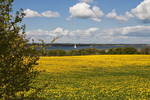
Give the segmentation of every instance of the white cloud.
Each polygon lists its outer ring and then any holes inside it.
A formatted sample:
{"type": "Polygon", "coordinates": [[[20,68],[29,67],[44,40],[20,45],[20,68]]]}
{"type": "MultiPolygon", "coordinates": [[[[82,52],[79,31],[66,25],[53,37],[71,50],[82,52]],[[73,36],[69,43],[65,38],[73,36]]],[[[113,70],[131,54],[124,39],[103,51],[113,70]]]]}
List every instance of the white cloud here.
{"type": "Polygon", "coordinates": [[[150,26],[130,26],[132,27],[127,27],[117,28],[107,29],[91,28],[84,30],[69,30],[61,28],[59,28],[59,27],[51,31],[43,30],[42,29],[34,30],[26,32],[26,33],[29,38],[33,38],[39,40],[37,39],[42,39],[46,41],[44,42],[51,42],[49,41],[55,37],[59,37],[60,38],[56,41],[62,43],[67,43],[150,43],[150,26]]]}
{"type": "Polygon", "coordinates": [[[28,9],[27,9],[23,12],[27,15],[24,17],[28,18],[37,17],[50,17],[48,18],[55,17],[59,17],[60,16],[58,12],[53,12],[49,10],[50,11],[47,11],[40,13],[39,12],[28,9]]]}
{"type": "Polygon", "coordinates": [[[26,32],[27,36],[31,38],[34,37],[45,37],[49,36],[49,32],[41,29],[37,29],[39,30],[34,30],[26,32]]]}
{"type": "Polygon", "coordinates": [[[129,12],[126,12],[125,15],[117,15],[116,11],[114,10],[116,9],[113,10],[105,16],[108,18],[109,18],[121,21],[128,21],[131,17],[135,17],[129,12]]]}
{"type": "Polygon", "coordinates": [[[141,4],[140,4],[135,8],[130,11],[137,17],[137,19],[144,21],[142,22],[150,22],[150,0],[143,0],[145,1],[141,2],[141,4]]]}
{"type": "Polygon", "coordinates": [[[69,11],[71,15],[70,16],[68,19],[69,20],[75,17],[78,18],[89,19],[99,22],[102,20],[100,19],[104,14],[100,9],[99,7],[95,6],[91,8],[89,7],[92,7],[88,4],[84,2],[82,3],[78,3],[71,7],[70,7],[69,11]]]}
{"type": "Polygon", "coordinates": [[[129,44],[134,43],[148,43],[149,45],[150,41],[150,26],[131,26],[133,27],[128,27],[116,28],[108,29],[100,30],[99,33],[98,38],[99,36],[101,40],[101,37],[103,37],[106,39],[101,42],[108,43],[131,43],[129,44]]]}
{"type": "Polygon", "coordinates": [[[134,17],[134,15],[130,12],[127,11],[125,14],[125,15],[127,18],[128,19],[134,17]]]}
{"type": "Polygon", "coordinates": [[[80,0],[80,2],[92,3],[94,1],[92,0],[80,0]]]}
{"type": "Polygon", "coordinates": [[[122,36],[137,37],[150,37],[150,26],[131,26],[133,27],[129,27],[117,28],[104,30],[102,31],[105,35],[106,34],[113,36],[122,36]]]}
{"type": "Polygon", "coordinates": [[[46,11],[40,14],[44,17],[59,17],[60,16],[58,12],[46,11]]]}
{"type": "Polygon", "coordinates": [[[84,36],[82,37],[87,36],[93,36],[91,35],[96,34],[94,33],[100,29],[96,28],[90,28],[86,30],[73,30],[73,31],[62,29],[64,28],[56,28],[55,30],[49,31],[41,30],[43,29],[34,30],[26,32],[27,36],[30,38],[37,37],[35,38],[46,37],[65,37],[63,36],[72,37],[81,37],[84,36]]]}
{"type": "Polygon", "coordinates": [[[118,15],[115,10],[111,10],[113,11],[109,13],[105,16],[108,18],[109,18],[122,21],[128,21],[130,18],[135,17],[139,20],[143,22],[144,23],[150,23],[150,0],[144,0],[144,1],[140,3],[137,7],[132,9],[128,12],[127,12],[123,15],[118,15]]]}
{"type": "Polygon", "coordinates": [[[142,4],[140,4],[135,8],[130,11],[137,17],[137,19],[147,22],[150,22],[150,0],[144,0],[144,1],[140,3],[142,4]]]}
{"type": "Polygon", "coordinates": [[[37,11],[29,10],[31,9],[27,9],[23,12],[27,15],[25,17],[29,18],[34,17],[40,17],[41,16],[37,11]]]}
{"type": "Polygon", "coordinates": [[[122,33],[123,34],[128,36],[141,37],[150,37],[150,26],[135,26],[133,27],[127,27],[123,28],[122,33]]]}

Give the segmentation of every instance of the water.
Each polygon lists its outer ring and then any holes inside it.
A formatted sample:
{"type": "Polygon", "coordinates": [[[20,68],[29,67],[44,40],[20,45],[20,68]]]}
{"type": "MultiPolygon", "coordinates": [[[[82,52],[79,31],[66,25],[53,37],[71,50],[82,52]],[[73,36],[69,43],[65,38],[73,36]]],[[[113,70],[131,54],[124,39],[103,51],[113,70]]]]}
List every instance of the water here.
{"type": "Polygon", "coordinates": [[[146,47],[150,47],[150,46],[143,45],[145,46],[141,45],[137,45],[131,46],[126,45],[122,46],[116,46],[110,45],[112,46],[107,45],[103,46],[78,46],[78,44],[76,48],[73,47],[75,46],[55,46],[49,47],[46,49],[51,50],[57,50],[55,49],[68,50],[66,51],[71,50],[84,49],[90,48],[94,48],[102,50],[106,50],[112,48],[125,47],[135,47],[133,48],[140,49],[146,47]]]}

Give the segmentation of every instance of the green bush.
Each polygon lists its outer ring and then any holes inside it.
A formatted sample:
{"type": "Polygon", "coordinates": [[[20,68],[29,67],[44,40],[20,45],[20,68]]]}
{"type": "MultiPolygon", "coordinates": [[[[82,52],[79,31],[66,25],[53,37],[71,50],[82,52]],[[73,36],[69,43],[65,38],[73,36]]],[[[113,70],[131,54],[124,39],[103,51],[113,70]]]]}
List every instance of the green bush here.
{"type": "Polygon", "coordinates": [[[140,54],[141,52],[145,54],[146,54],[150,53],[150,51],[147,50],[150,50],[146,48],[141,50],[140,52],[136,49],[133,47],[121,47],[117,48],[111,48],[107,50],[101,50],[94,48],[81,49],[71,50],[68,51],[59,49],[60,50],[46,50],[44,54],[42,50],[37,50],[38,53],[36,54],[43,54],[40,56],[70,56],[85,55],[96,55],[111,54],[140,54]]]}
{"type": "Polygon", "coordinates": [[[137,49],[136,49],[132,47],[122,47],[118,48],[112,48],[108,49],[107,55],[108,54],[138,54],[138,53],[137,49]]]}
{"type": "Polygon", "coordinates": [[[98,54],[106,54],[106,50],[100,50],[99,49],[98,54]]]}
{"type": "Polygon", "coordinates": [[[77,50],[71,50],[67,51],[67,56],[74,56],[79,55],[77,50]]]}
{"type": "Polygon", "coordinates": [[[66,56],[66,54],[67,54],[65,50],[49,50],[48,52],[47,50],[47,55],[50,56],[66,56]]]}
{"type": "Polygon", "coordinates": [[[123,51],[124,51],[125,54],[138,54],[138,53],[137,49],[136,49],[132,47],[125,47],[123,51]]]}

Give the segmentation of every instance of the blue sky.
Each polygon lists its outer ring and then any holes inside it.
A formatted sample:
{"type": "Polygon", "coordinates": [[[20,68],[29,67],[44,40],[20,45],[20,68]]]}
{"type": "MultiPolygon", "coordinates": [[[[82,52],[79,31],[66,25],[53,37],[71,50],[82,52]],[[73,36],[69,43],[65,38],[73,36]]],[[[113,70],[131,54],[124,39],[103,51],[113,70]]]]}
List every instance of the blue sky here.
{"type": "Polygon", "coordinates": [[[26,15],[24,19],[23,24],[27,25],[26,33],[28,38],[32,38],[36,40],[41,39],[45,40],[45,42],[50,42],[54,37],[58,37],[58,40],[55,42],[62,43],[130,43],[136,43],[150,44],[150,0],[94,0],[15,0],[13,4],[14,11],[18,10],[19,8],[23,8],[26,15]]]}

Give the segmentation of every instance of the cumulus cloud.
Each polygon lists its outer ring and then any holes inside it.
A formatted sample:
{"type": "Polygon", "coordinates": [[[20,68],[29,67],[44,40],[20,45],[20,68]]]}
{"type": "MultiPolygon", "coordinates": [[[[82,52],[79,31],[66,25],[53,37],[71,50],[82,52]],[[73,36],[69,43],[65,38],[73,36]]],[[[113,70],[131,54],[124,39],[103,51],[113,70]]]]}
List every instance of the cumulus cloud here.
{"type": "MultiPolygon", "coordinates": [[[[54,37],[58,37],[59,38],[57,42],[65,43],[65,42],[69,43],[78,42],[82,42],[83,44],[83,40],[84,42],[87,38],[88,37],[93,37],[99,29],[100,28],[91,28],[84,30],[69,30],[61,28],[60,29],[59,27],[51,31],[44,30],[40,29],[36,30],[33,30],[26,32],[28,38],[36,40],[34,41],[36,42],[40,42],[37,40],[41,39],[45,41],[46,42],[50,42],[50,39],[51,41],[54,37]]],[[[92,39],[90,38],[86,41],[90,41],[92,39]]]]}
{"type": "Polygon", "coordinates": [[[46,11],[40,14],[44,17],[59,17],[60,16],[58,12],[46,11]]]}
{"type": "Polygon", "coordinates": [[[135,17],[129,12],[127,12],[123,15],[117,15],[116,11],[114,10],[116,9],[113,10],[105,16],[108,18],[110,18],[115,20],[124,21],[128,21],[131,17],[135,17]]]}
{"type": "Polygon", "coordinates": [[[144,22],[150,22],[150,0],[143,0],[145,1],[141,2],[141,4],[140,4],[135,8],[130,11],[135,15],[137,19],[142,20],[144,22]]]}
{"type": "Polygon", "coordinates": [[[61,15],[57,12],[53,12],[49,10],[50,11],[47,11],[40,13],[39,12],[28,9],[27,9],[23,12],[27,15],[24,17],[28,18],[37,17],[50,17],[48,18],[55,17],[59,17],[61,15]]]}
{"type": "Polygon", "coordinates": [[[131,27],[113,28],[109,29],[91,28],[84,30],[69,30],[61,28],[59,28],[59,27],[53,30],[49,31],[40,29],[36,30],[34,30],[26,32],[26,33],[29,38],[33,38],[39,40],[37,39],[42,39],[48,42],[55,37],[59,37],[58,42],[65,43],[63,42],[72,43],[76,42],[81,43],[149,43],[150,41],[150,26],[131,26],[131,27]]]}
{"type": "Polygon", "coordinates": [[[137,37],[150,37],[150,26],[133,26],[131,27],[116,28],[112,29],[103,30],[103,33],[106,34],[113,36],[122,36],[137,37]]]}
{"type": "Polygon", "coordinates": [[[45,37],[49,36],[49,32],[45,30],[39,29],[38,30],[34,30],[26,32],[26,33],[29,38],[38,37],[36,38],[41,37],[45,37]]]}
{"type": "Polygon", "coordinates": [[[91,28],[84,30],[73,30],[73,31],[62,29],[64,28],[58,28],[60,27],[56,28],[55,30],[50,31],[46,31],[41,29],[29,31],[26,33],[28,37],[38,37],[36,38],[41,37],[61,37],[66,36],[70,37],[71,36],[76,36],[74,37],[79,36],[79,37],[82,36],[92,36],[95,32],[99,30],[99,28],[91,28]]]}
{"type": "Polygon", "coordinates": [[[132,26],[130,27],[114,28],[101,30],[97,33],[100,33],[96,36],[99,37],[101,39],[103,38],[101,37],[106,38],[102,41],[100,42],[111,43],[148,43],[149,45],[150,39],[150,26],[132,26]]]}
{"type": "Polygon", "coordinates": [[[144,0],[144,1],[140,3],[137,7],[132,9],[128,12],[127,12],[123,15],[118,15],[115,10],[113,10],[105,16],[108,18],[110,18],[116,20],[124,21],[128,21],[130,18],[135,17],[139,20],[143,22],[144,23],[150,23],[150,0],[144,0]]]}
{"type": "Polygon", "coordinates": [[[133,27],[127,27],[122,29],[122,34],[126,35],[127,36],[141,37],[150,37],[150,26],[135,26],[133,27]]]}
{"type": "Polygon", "coordinates": [[[93,2],[93,0],[80,0],[80,2],[84,2],[89,3],[93,2]]]}
{"type": "Polygon", "coordinates": [[[95,6],[91,8],[92,7],[88,4],[84,2],[82,3],[78,3],[69,8],[69,11],[71,15],[70,16],[68,19],[69,20],[75,17],[78,18],[87,19],[89,19],[99,22],[102,20],[100,19],[104,14],[102,10],[101,12],[101,9],[99,7],[95,6]]]}
{"type": "Polygon", "coordinates": [[[23,12],[27,15],[25,17],[29,18],[34,17],[40,17],[41,16],[37,11],[29,10],[31,9],[27,9],[23,12]]]}

